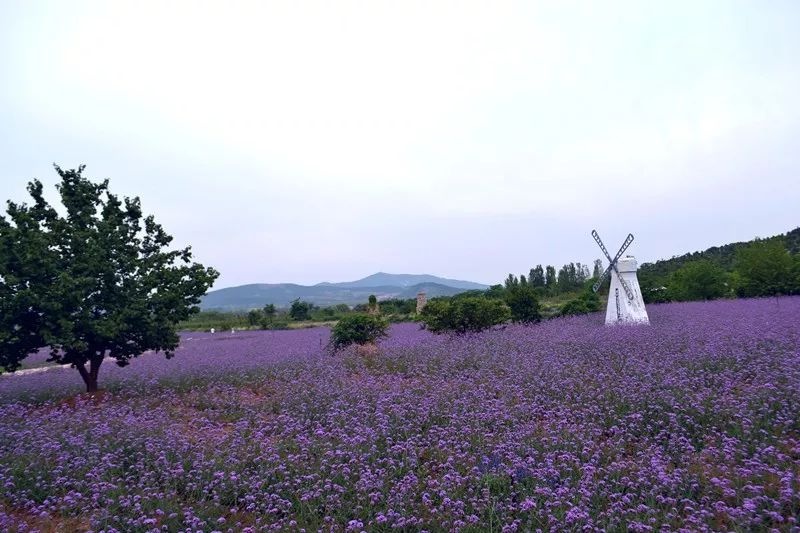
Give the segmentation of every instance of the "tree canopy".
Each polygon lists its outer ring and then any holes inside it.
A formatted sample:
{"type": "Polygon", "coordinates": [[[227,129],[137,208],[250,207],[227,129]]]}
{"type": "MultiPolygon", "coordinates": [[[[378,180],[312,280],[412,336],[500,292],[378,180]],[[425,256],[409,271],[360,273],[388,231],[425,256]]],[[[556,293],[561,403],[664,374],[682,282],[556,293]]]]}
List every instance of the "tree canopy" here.
{"type": "Polygon", "coordinates": [[[119,366],[126,366],[130,359],[148,350],[163,351],[170,358],[178,344],[177,323],[196,312],[200,298],[219,276],[215,270],[192,262],[191,247],[169,250],[172,239],[151,216],[143,216],[139,197],[120,199],[108,191],[108,180],[96,184],[81,175],[85,166],[66,171],[54,166],[62,181],[56,186],[64,209],[57,210],[45,201],[42,183],[34,179],[27,187],[33,204],[7,202],[7,216],[0,216],[0,367],[14,371],[28,354],[45,347],[51,350],[50,361],[77,368],[89,392],[97,390],[98,372],[104,358],[113,358],[119,366]]]}
{"type": "Polygon", "coordinates": [[[309,302],[303,301],[298,298],[298,299],[292,301],[290,309],[289,314],[293,320],[299,321],[308,320],[311,318],[311,312],[314,306],[309,302]]]}
{"type": "Polygon", "coordinates": [[[792,257],[782,243],[772,240],[758,240],[746,247],[738,250],[736,254],[736,269],[740,277],[738,290],[741,296],[767,296],[792,294],[800,291],[800,279],[798,279],[798,259],[792,257]]]}
{"type": "Polygon", "coordinates": [[[705,258],[686,263],[672,275],[670,290],[672,297],[677,300],[709,300],[719,298],[725,295],[728,290],[726,281],[727,275],[723,269],[705,258]]]}
{"type": "Polygon", "coordinates": [[[512,320],[516,322],[529,323],[537,321],[541,318],[536,289],[529,284],[521,284],[506,290],[505,301],[510,310],[512,320]]]}

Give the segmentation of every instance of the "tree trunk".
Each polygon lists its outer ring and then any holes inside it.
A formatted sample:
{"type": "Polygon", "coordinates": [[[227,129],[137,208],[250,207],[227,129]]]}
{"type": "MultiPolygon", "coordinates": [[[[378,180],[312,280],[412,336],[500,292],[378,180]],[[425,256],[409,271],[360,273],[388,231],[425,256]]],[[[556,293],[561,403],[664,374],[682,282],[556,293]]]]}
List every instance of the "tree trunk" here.
{"type": "Polygon", "coordinates": [[[86,393],[93,393],[98,391],[98,379],[99,369],[103,359],[103,354],[95,354],[90,360],[90,367],[88,371],[87,370],[84,362],[75,366],[77,368],[86,386],[86,393]]]}

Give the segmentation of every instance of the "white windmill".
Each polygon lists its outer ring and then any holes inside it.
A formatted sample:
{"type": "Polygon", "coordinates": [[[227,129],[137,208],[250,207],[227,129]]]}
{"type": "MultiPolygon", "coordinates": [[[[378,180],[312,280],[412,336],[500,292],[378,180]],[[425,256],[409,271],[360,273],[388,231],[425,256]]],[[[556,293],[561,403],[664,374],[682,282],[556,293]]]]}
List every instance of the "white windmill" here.
{"type": "Polygon", "coordinates": [[[607,276],[613,271],[617,275],[611,277],[611,283],[605,321],[606,325],[633,323],[649,324],[649,320],[636,274],[637,268],[637,263],[634,257],[629,255],[621,256],[634,240],[634,236],[629,234],[614,258],[612,259],[597,232],[593,230],[591,234],[610,263],[594,285],[592,291],[597,292],[607,276]]]}

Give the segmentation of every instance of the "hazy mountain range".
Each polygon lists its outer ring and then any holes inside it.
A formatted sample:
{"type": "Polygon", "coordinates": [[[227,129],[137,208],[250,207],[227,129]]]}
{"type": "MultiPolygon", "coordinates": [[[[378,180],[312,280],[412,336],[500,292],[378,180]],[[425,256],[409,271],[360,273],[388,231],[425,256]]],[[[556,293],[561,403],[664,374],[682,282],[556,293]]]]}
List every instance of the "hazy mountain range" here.
{"type": "Polygon", "coordinates": [[[200,306],[202,310],[242,310],[262,307],[270,302],[279,307],[288,307],[291,301],[299,298],[313,303],[319,306],[328,306],[343,303],[350,305],[367,302],[369,295],[373,294],[380,300],[391,298],[415,298],[420,291],[424,291],[428,297],[450,295],[474,289],[480,290],[487,289],[487,285],[473,282],[443,278],[431,275],[393,274],[380,272],[355,281],[334,283],[325,282],[310,286],[287,283],[273,284],[250,284],[211,291],[203,297],[200,306]]]}
{"type": "MultiPolygon", "coordinates": [[[[202,299],[200,307],[205,310],[243,310],[262,307],[270,302],[279,307],[288,307],[291,301],[298,298],[323,307],[343,303],[350,305],[366,302],[372,293],[380,300],[391,298],[413,298],[422,290],[430,297],[454,295],[467,290],[484,290],[489,286],[474,282],[448,279],[431,275],[391,274],[379,272],[356,281],[335,283],[325,282],[310,286],[286,283],[276,284],[251,284],[211,291],[202,299]]],[[[643,263],[639,270],[639,279],[643,286],[657,286],[665,284],[668,276],[688,262],[704,258],[728,271],[732,270],[737,251],[754,241],[728,244],[651,263],[643,263]]],[[[780,240],[791,254],[800,254],[800,227],[786,233],[770,237],[765,240],[780,240]]]]}

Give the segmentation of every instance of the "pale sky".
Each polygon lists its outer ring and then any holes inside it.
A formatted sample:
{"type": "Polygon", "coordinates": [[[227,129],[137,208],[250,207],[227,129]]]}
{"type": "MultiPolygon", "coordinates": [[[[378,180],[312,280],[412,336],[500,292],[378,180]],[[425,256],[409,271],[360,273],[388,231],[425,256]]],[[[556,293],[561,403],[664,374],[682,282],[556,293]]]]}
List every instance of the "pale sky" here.
{"type": "Polygon", "coordinates": [[[221,271],[216,288],[248,283],[346,281],[377,272],[426,273],[493,284],[540,263],[590,262],[601,255],[589,233],[596,227],[613,254],[629,231],[636,235],[630,250],[641,262],[790,230],[800,225],[800,1],[471,2],[171,2],[0,1],[0,200],[25,200],[25,183],[35,176],[52,189],[57,177],[50,164],[71,168],[85,162],[87,177],[110,179],[113,193],[136,195],[179,244],[192,244],[196,259],[221,271]]]}

